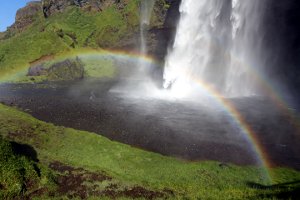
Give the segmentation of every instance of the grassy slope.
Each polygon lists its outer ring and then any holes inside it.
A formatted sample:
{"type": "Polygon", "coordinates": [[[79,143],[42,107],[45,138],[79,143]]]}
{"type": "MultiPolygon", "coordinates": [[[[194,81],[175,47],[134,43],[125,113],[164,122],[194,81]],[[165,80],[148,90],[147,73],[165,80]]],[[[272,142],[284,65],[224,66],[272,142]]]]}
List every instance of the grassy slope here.
{"type": "Polygon", "coordinates": [[[137,29],[139,23],[138,8],[138,4],[139,0],[131,0],[123,10],[118,10],[116,6],[112,6],[101,12],[85,12],[77,8],[72,7],[62,13],[57,14],[45,19],[40,15],[36,17],[36,22],[30,27],[23,32],[16,35],[8,39],[0,40],[0,74],[3,79],[7,78],[23,69],[20,76],[24,76],[28,67],[30,62],[34,61],[46,55],[56,55],[76,49],[86,47],[98,48],[113,47],[123,37],[137,29]]]}
{"type": "MultiPolygon", "coordinates": [[[[255,167],[240,167],[232,165],[222,168],[215,162],[186,162],[137,149],[126,145],[111,141],[101,136],[83,131],[77,131],[69,128],[59,127],[39,121],[29,115],[8,107],[0,105],[0,133],[5,137],[33,146],[38,153],[38,157],[42,162],[47,163],[53,161],[57,161],[77,167],[81,167],[93,171],[104,171],[111,176],[126,184],[132,185],[136,184],[157,190],[162,190],[166,188],[173,190],[177,198],[182,198],[184,197],[194,199],[198,198],[205,199],[240,199],[264,197],[276,195],[284,191],[294,190],[297,185],[285,188],[255,189],[248,186],[247,183],[251,182],[263,185],[267,183],[264,176],[263,170],[255,167]]],[[[283,183],[296,181],[300,179],[300,173],[289,169],[271,169],[274,183],[283,183]]]]}
{"type": "Polygon", "coordinates": [[[41,187],[53,188],[54,189],[55,184],[50,171],[45,167],[41,165],[36,163],[29,158],[18,154],[14,152],[13,145],[9,142],[3,139],[0,134],[0,186],[1,184],[0,193],[0,198],[2,199],[11,198],[22,193],[26,190],[35,190],[41,187]],[[4,188],[4,190],[1,189],[4,188]]]}

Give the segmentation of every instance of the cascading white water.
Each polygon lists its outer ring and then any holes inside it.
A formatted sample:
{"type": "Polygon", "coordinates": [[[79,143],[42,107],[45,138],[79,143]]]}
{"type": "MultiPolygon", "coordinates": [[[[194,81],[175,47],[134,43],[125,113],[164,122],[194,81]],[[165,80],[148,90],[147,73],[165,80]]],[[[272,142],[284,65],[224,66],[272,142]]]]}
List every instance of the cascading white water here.
{"type": "Polygon", "coordinates": [[[180,93],[190,91],[194,94],[193,84],[196,80],[200,80],[213,87],[221,93],[227,96],[244,96],[253,94],[255,91],[255,79],[252,79],[251,68],[257,68],[261,66],[261,37],[260,33],[262,10],[265,0],[182,0],[180,11],[181,15],[173,47],[166,58],[164,77],[164,87],[180,93]]]}
{"type": "Polygon", "coordinates": [[[265,0],[232,0],[232,13],[231,17],[232,25],[232,46],[230,51],[231,55],[231,61],[229,66],[225,90],[226,94],[233,95],[231,96],[250,95],[259,92],[259,86],[256,82],[255,75],[253,72],[262,68],[264,64],[263,59],[264,49],[262,44],[263,36],[262,26],[263,10],[265,5],[265,0]]]}

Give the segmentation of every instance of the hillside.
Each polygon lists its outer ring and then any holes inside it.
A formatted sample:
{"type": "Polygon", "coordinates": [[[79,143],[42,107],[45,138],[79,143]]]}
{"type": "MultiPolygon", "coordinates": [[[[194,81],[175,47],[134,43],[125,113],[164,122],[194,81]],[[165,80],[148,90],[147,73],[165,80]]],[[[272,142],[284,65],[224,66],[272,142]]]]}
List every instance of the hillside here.
{"type": "MultiPolygon", "coordinates": [[[[129,51],[136,51],[139,44],[139,20],[140,0],[134,0],[130,1],[122,0],[119,1],[109,0],[99,2],[91,0],[83,1],[76,1],[44,0],[41,2],[31,2],[17,12],[16,21],[8,30],[0,35],[1,40],[0,45],[0,71],[2,76],[9,80],[11,79],[11,74],[18,74],[24,78],[30,65],[48,56],[57,56],[61,54],[69,54],[74,51],[77,52],[82,48],[89,49],[125,49],[129,51]]],[[[167,11],[171,3],[161,0],[156,1],[149,29],[154,30],[158,30],[164,26],[167,11]]],[[[149,43],[153,42],[157,45],[157,38],[155,34],[150,36],[149,43]]]]}

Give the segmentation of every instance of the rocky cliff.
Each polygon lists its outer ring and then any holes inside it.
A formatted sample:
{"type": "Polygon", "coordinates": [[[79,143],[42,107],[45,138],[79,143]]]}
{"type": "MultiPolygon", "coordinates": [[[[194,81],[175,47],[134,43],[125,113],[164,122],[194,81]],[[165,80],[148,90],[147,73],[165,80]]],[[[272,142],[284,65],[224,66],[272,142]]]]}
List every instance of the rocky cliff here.
{"type": "MultiPolygon", "coordinates": [[[[65,29],[52,24],[54,23],[50,20],[58,15],[60,15],[69,18],[73,18],[67,14],[71,9],[79,9],[81,13],[82,17],[94,15],[97,16],[113,7],[115,13],[110,14],[117,16],[121,14],[122,19],[127,25],[126,30],[116,38],[111,39],[112,34],[113,36],[123,28],[119,26],[115,28],[113,24],[114,18],[103,20],[112,20],[111,25],[105,25],[105,27],[98,27],[105,30],[97,31],[97,24],[94,28],[95,30],[90,32],[90,35],[86,37],[85,42],[80,45],[96,47],[97,46],[104,48],[116,48],[136,51],[139,44],[139,9],[134,9],[134,5],[140,5],[140,0],[43,0],[41,1],[35,1],[28,3],[25,7],[20,9],[17,11],[15,23],[4,33],[0,33],[0,39],[4,39],[12,37],[17,33],[23,32],[35,22],[46,24],[48,25],[42,25],[41,30],[44,31],[47,27],[54,26],[54,30],[60,38],[69,41],[71,47],[75,47],[78,42],[76,40],[76,32],[81,35],[80,30],[66,33],[65,29]]],[[[172,39],[179,15],[178,8],[179,8],[180,0],[156,0],[151,20],[151,24],[149,28],[149,33],[147,37],[147,41],[149,48],[149,53],[161,59],[163,58],[169,43],[172,39]]],[[[70,22],[73,23],[81,23],[80,20],[70,22]]]]}
{"type": "MultiPolygon", "coordinates": [[[[140,12],[141,0],[43,0],[28,3],[25,7],[18,10],[15,23],[5,32],[0,34],[0,70],[1,74],[9,74],[25,66],[31,66],[32,62],[40,60],[45,57],[59,55],[73,50],[78,51],[82,48],[122,49],[128,51],[138,51],[140,44],[140,12]]],[[[148,53],[163,61],[168,47],[172,41],[179,13],[178,8],[181,0],[156,0],[152,14],[151,22],[148,28],[147,41],[149,49],[148,53]]]]}
{"type": "MultiPolygon", "coordinates": [[[[83,11],[90,12],[100,12],[112,6],[116,6],[117,10],[121,10],[125,8],[130,1],[131,0],[44,0],[40,1],[33,1],[28,3],[25,7],[18,10],[15,18],[15,22],[9,29],[21,31],[28,26],[34,22],[37,16],[43,14],[44,17],[47,18],[58,13],[62,13],[71,7],[75,7],[79,8],[83,11]]],[[[166,15],[169,5],[176,1],[174,0],[156,0],[153,16],[154,21],[152,21],[152,26],[161,26],[165,23],[166,15]]],[[[138,3],[141,0],[132,0],[138,3]]]]}
{"type": "Polygon", "coordinates": [[[75,6],[79,7],[83,10],[88,11],[94,11],[99,12],[113,5],[115,5],[119,8],[121,9],[125,7],[125,5],[130,1],[126,0],[42,0],[42,3],[43,13],[45,17],[48,17],[56,13],[60,12],[64,12],[67,8],[71,6],[75,6]]]}
{"type": "Polygon", "coordinates": [[[8,29],[11,31],[17,31],[19,32],[23,30],[34,22],[37,15],[41,12],[42,4],[41,2],[37,1],[32,1],[34,2],[29,2],[25,7],[18,10],[16,14],[15,21],[15,23],[8,29]]]}

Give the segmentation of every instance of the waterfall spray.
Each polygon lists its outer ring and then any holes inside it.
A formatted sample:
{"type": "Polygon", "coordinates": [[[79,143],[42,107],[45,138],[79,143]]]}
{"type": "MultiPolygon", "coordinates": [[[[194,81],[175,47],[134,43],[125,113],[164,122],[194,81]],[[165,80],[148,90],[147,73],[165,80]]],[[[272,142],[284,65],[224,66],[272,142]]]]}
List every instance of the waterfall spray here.
{"type": "Polygon", "coordinates": [[[235,0],[182,0],[180,11],[181,15],[173,47],[167,56],[166,61],[164,75],[164,88],[170,88],[179,92],[189,90],[193,91],[193,87],[190,76],[194,79],[200,79],[227,96],[246,96],[255,93],[255,86],[248,68],[257,68],[261,67],[261,47],[260,33],[262,10],[264,0],[253,0],[249,1],[235,0]]]}
{"type": "Polygon", "coordinates": [[[147,34],[148,28],[150,24],[151,16],[155,1],[156,0],[143,0],[141,1],[140,22],[140,53],[143,54],[143,55],[148,53],[146,41],[147,34]]]}

